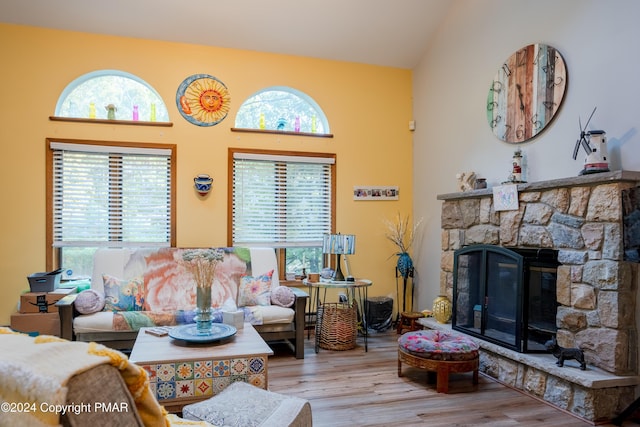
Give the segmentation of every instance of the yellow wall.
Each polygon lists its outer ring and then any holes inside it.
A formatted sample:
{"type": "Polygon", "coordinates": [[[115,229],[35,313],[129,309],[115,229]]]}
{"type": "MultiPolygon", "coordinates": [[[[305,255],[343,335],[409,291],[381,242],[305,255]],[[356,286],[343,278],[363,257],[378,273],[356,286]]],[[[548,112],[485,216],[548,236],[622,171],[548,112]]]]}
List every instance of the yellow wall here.
{"type": "Polygon", "coordinates": [[[238,147],[304,151],[333,152],[337,154],[337,231],[357,234],[356,254],[350,257],[353,274],[374,280],[369,296],[395,295],[393,246],[385,239],[384,218],[392,218],[399,212],[407,215],[412,209],[412,136],[407,123],[412,119],[411,72],[407,70],[211,47],[96,35],[0,24],[1,89],[0,116],[0,142],[3,154],[0,172],[1,220],[0,271],[1,275],[0,324],[7,324],[22,291],[29,287],[25,276],[45,269],[45,137],[99,140],[174,143],[178,146],[177,167],[177,246],[222,246],[226,244],[227,204],[227,147],[238,147]],[[61,92],[74,78],[98,69],[118,69],[138,76],[154,87],[167,103],[173,128],[55,122],[49,120],[61,92]],[[240,103],[257,90],[274,85],[290,86],[310,95],[323,108],[335,137],[331,139],[230,132],[240,103]],[[174,100],[177,87],[186,77],[199,73],[213,74],[228,86],[232,104],[229,116],[215,127],[197,127],[184,120],[177,111],[174,100]],[[353,185],[398,185],[401,192],[400,201],[353,201],[352,194],[353,185]],[[193,190],[193,175],[208,172],[214,179],[214,190],[204,201],[193,190]]]}

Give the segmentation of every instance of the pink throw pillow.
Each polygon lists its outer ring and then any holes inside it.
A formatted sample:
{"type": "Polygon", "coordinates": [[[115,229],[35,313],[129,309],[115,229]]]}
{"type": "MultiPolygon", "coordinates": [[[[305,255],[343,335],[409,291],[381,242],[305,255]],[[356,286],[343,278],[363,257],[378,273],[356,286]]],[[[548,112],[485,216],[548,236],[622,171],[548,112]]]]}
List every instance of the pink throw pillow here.
{"type": "Polygon", "coordinates": [[[286,286],[278,286],[272,290],[271,295],[271,304],[283,307],[290,307],[294,304],[295,300],[295,295],[292,289],[286,286]]]}
{"type": "Polygon", "coordinates": [[[77,296],[74,302],[74,305],[77,311],[82,314],[90,314],[102,311],[105,306],[105,296],[101,293],[93,289],[88,289],[80,292],[77,296]]]}
{"type": "Polygon", "coordinates": [[[238,307],[261,305],[271,305],[271,288],[273,269],[271,271],[263,275],[255,277],[251,276],[242,276],[238,292],[238,307]]]}

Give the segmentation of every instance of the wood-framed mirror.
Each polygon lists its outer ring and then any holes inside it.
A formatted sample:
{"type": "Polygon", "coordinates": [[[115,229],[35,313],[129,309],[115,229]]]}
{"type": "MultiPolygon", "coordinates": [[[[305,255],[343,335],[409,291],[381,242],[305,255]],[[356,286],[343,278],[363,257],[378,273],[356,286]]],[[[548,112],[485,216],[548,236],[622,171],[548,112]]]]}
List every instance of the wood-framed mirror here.
{"type": "Polygon", "coordinates": [[[552,121],[561,106],[567,87],[567,73],[565,61],[557,49],[545,44],[531,44],[520,49],[511,55],[500,67],[489,87],[486,109],[488,122],[493,132],[499,139],[508,143],[523,143],[540,134],[552,121]]]}

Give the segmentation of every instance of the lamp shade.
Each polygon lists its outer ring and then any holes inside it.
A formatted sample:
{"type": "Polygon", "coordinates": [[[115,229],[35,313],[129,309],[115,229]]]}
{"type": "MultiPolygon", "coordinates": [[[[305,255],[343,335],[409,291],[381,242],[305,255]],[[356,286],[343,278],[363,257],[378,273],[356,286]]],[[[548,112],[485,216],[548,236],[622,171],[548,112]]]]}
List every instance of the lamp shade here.
{"type": "Polygon", "coordinates": [[[323,237],[323,253],[328,254],[341,254],[350,255],[355,253],[355,235],[342,234],[338,233],[339,234],[325,234],[323,237]]]}

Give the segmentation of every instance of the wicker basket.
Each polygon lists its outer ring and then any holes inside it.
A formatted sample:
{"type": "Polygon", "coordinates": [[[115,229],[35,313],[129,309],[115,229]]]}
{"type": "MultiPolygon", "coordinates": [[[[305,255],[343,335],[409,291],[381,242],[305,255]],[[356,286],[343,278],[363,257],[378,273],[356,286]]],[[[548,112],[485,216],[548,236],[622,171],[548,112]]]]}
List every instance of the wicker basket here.
{"type": "Polygon", "coordinates": [[[340,303],[326,303],[318,308],[318,316],[319,322],[316,323],[316,334],[319,334],[319,347],[330,350],[347,350],[352,349],[356,346],[357,330],[357,304],[354,302],[350,304],[340,303]]]}

